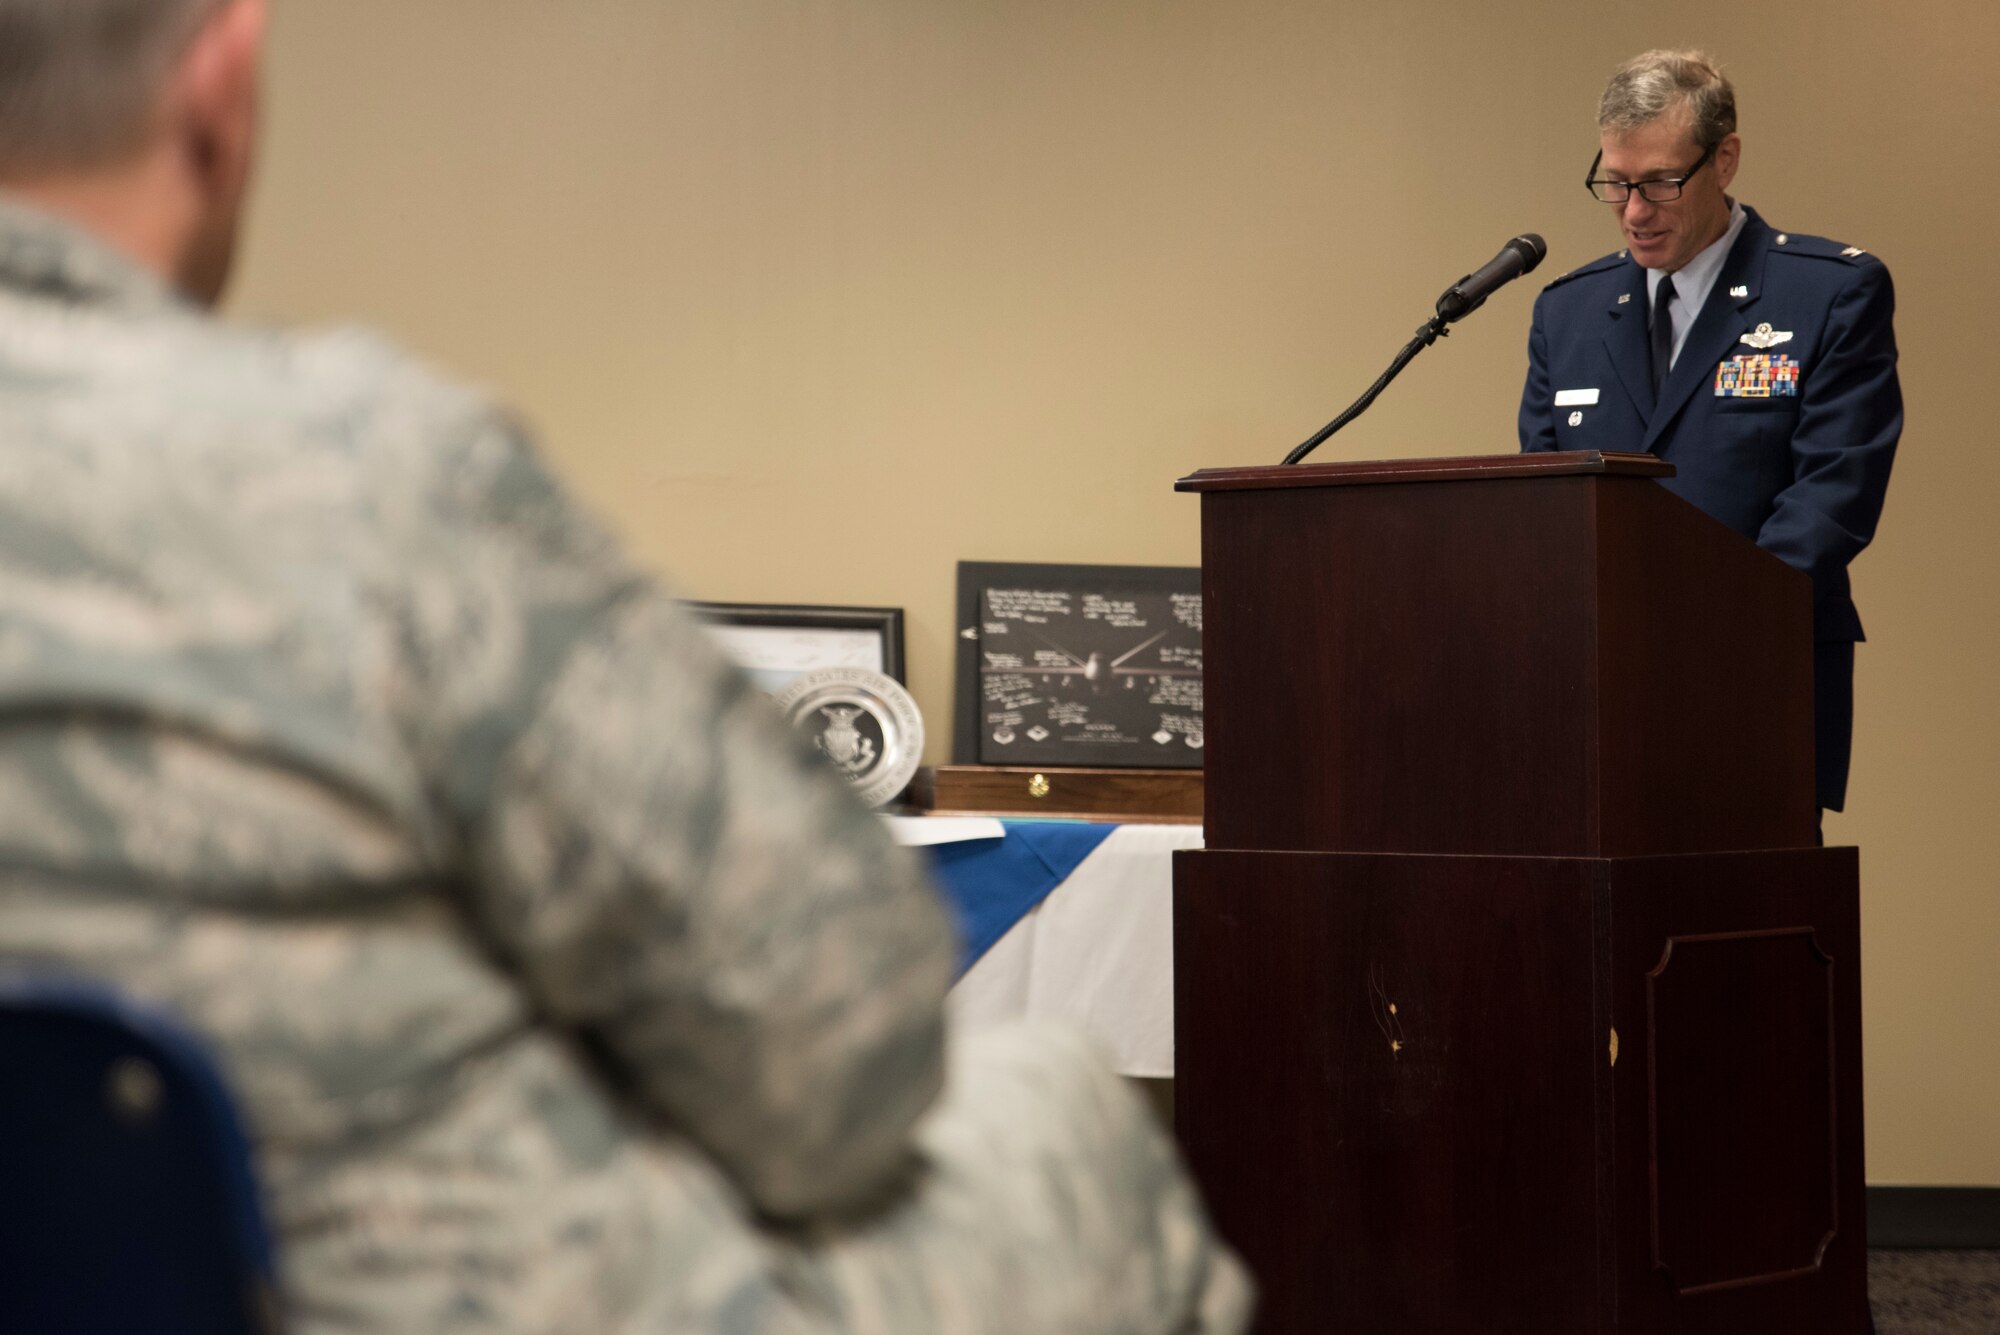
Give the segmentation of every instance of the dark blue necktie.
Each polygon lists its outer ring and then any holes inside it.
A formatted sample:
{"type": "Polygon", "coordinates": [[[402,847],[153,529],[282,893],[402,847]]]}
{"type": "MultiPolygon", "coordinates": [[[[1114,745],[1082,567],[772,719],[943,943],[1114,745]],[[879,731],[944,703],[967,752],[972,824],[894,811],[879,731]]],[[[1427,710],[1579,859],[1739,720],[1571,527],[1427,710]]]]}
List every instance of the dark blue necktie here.
{"type": "Polygon", "coordinates": [[[1662,277],[1652,300],[1651,353],[1652,382],[1656,403],[1668,374],[1672,358],[1673,332],[1670,306],[1676,295],[1671,274],[1662,277]]]}

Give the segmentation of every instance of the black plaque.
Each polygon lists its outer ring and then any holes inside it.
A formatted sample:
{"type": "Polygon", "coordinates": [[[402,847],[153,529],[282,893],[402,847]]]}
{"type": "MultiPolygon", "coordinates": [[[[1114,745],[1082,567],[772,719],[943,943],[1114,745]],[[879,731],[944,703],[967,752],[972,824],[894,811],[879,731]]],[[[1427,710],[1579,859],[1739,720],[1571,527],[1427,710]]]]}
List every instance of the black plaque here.
{"type": "Polygon", "coordinates": [[[961,562],[958,567],[958,651],[954,760],[963,764],[1165,768],[1200,768],[1203,740],[1200,568],[961,562]]]}

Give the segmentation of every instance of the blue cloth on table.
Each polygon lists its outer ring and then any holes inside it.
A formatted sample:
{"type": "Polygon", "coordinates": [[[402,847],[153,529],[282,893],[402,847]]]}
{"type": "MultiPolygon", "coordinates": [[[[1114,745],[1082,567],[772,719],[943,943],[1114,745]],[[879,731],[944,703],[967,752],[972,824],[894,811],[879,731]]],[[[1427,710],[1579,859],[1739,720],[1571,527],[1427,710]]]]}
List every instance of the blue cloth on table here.
{"type": "Polygon", "coordinates": [[[1060,821],[1006,821],[1004,837],[929,846],[932,868],[954,913],[963,943],[959,967],[961,975],[1013,926],[1030,912],[1118,827],[1113,824],[1060,821]]]}

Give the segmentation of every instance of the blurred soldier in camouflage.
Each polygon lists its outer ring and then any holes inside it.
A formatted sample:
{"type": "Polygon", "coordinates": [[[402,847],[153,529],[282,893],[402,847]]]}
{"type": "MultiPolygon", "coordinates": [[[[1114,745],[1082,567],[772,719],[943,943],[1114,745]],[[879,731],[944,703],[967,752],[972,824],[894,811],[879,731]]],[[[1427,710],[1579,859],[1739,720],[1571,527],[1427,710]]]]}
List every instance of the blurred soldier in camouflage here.
{"type": "Polygon", "coordinates": [[[1238,1330],[1247,1288],[1144,1112],[1069,1038],[1005,1030],[945,1049],[940,1009],[953,955],[939,905],[906,858],[543,469],[517,428],[485,402],[355,332],[296,337],[227,327],[205,313],[226,279],[251,156],[265,0],[0,0],[0,763],[0,960],[84,969],[176,1008],[209,1036],[248,1107],[278,1228],[295,1331],[1117,1333],[1238,1330]]]}

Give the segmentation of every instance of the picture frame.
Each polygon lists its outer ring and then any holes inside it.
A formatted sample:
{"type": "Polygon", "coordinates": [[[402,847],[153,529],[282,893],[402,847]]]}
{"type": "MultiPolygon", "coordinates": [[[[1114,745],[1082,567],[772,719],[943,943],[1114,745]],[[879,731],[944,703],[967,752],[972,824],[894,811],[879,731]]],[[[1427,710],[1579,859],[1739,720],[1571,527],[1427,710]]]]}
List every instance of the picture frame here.
{"type": "Polygon", "coordinates": [[[859,667],[882,672],[905,686],[904,610],[890,607],[744,603],[689,600],[686,604],[761,689],[775,695],[803,673],[824,667],[859,667]]]}
{"type": "Polygon", "coordinates": [[[1201,690],[1201,588],[1199,567],[969,562],[958,562],[953,757],[955,764],[1140,769],[1200,769],[1204,736],[1201,690]]]}

